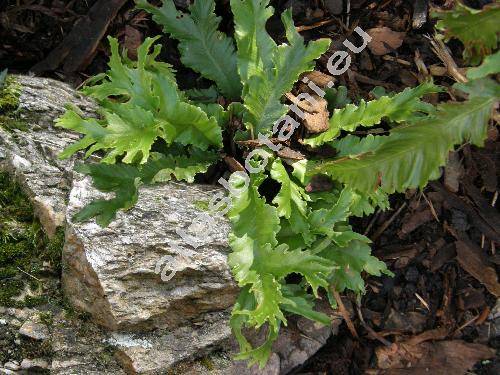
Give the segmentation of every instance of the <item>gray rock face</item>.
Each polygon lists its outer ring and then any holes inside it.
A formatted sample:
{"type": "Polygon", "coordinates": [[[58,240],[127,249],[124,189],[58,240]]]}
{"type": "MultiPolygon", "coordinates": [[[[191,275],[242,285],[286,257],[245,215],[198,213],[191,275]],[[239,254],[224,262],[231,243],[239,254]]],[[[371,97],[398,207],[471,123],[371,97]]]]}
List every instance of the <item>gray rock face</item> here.
{"type": "Polygon", "coordinates": [[[29,126],[29,131],[11,133],[4,130],[0,127],[0,168],[10,171],[22,185],[25,192],[33,202],[36,213],[45,231],[50,237],[54,235],[57,228],[64,225],[66,206],[65,202],[70,189],[73,160],[60,161],[57,156],[67,145],[78,139],[78,135],[57,129],[52,126],[54,119],[62,115],[66,103],[73,103],[84,111],[89,116],[96,107],[94,103],[79,94],[63,83],[48,79],[19,76],[15,79],[22,87],[18,117],[29,126]]]}
{"type": "Polygon", "coordinates": [[[186,244],[175,231],[178,227],[184,228],[191,225],[194,217],[200,212],[195,206],[195,202],[211,197],[207,194],[213,187],[166,184],[142,189],[137,205],[126,213],[119,213],[117,219],[104,229],[92,222],[74,224],[71,220],[72,216],[93,198],[101,195],[92,189],[88,179],[74,180],[68,204],[66,242],[62,261],[66,265],[63,277],[63,287],[73,304],[83,310],[90,312],[101,325],[113,330],[143,331],[159,328],[174,328],[190,322],[203,322],[205,314],[214,311],[222,311],[231,307],[238,292],[226,263],[228,249],[226,240],[229,229],[228,223],[222,219],[217,219],[216,231],[204,233],[205,244],[195,249],[186,244]],[[157,264],[162,270],[166,268],[168,275],[175,274],[171,279],[163,282],[157,264]]]}
{"type": "MultiPolygon", "coordinates": [[[[62,284],[65,295],[72,305],[91,314],[92,320],[107,330],[85,338],[85,347],[101,351],[104,344],[113,347],[122,368],[130,374],[163,374],[182,365],[186,370],[200,367],[193,359],[208,355],[216,348],[226,352],[234,348],[228,323],[229,312],[238,292],[227,264],[229,223],[223,218],[214,217],[215,223],[210,230],[196,223],[196,217],[203,213],[200,202],[207,202],[218,189],[208,186],[173,183],[142,188],[137,205],[126,212],[120,212],[108,228],[101,228],[93,221],[75,224],[71,218],[86,204],[105,195],[92,187],[89,179],[72,171],[75,160],[59,161],[56,156],[79,136],[52,127],[53,120],[61,115],[66,103],[72,103],[91,116],[96,106],[64,84],[49,79],[17,77],[22,87],[20,115],[26,122],[29,131],[6,132],[0,126],[0,169],[6,169],[16,177],[34,204],[45,231],[52,236],[59,227],[65,227],[62,284]],[[192,248],[178,233],[179,228],[198,239],[192,248]]],[[[262,374],[285,374],[315,353],[337,327],[317,327],[300,320],[284,329],[282,337],[276,343],[274,356],[262,374]]],[[[84,353],[78,341],[71,337],[71,328],[54,329],[52,340],[56,355],[51,366],[54,373],[63,374],[100,373],[92,365],[92,356],[84,353]]],[[[262,372],[224,359],[216,362],[216,370],[206,373],[229,374],[258,374],[262,372]]]]}
{"type": "Polygon", "coordinates": [[[24,336],[31,338],[35,340],[46,340],[49,336],[49,331],[46,325],[34,319],[35,320],[29,320],[25,321],[19,330],[19,333],[24,336]]]}

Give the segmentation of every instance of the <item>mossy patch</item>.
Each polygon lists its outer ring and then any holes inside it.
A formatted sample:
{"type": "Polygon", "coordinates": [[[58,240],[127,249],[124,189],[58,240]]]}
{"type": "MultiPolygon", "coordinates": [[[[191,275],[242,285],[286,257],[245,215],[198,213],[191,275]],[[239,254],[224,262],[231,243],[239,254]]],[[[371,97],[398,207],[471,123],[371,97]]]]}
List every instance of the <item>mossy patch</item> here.
{"type": "Polygon", "coordinates": [[[13,117],[6,116],[4,115],[0,115],[0,127],[1,127],[10,132],[15,131],[13,130],[27,131],[28,127],[27,123],[23,120],[17,118],[16,119],[17,115],[12,115],[13,117]]]}
{"type": "Polygon", "coordinates": [[[19,115],[19,100],[21,92],[21,86],[12,76],[8,76],[3,86],[0,90],[0,127],[1,127],[9,131],[17,130],[26,131],[28,128],[26,122],[21,119],[19,115]]]}
{"type": "Polygon", "coordinates": [[[207,200],[197,200],[193,203],[196,208],[201,211],[209,211],[209,201],[207,200]]]}
{"type": "Polygon", "coordinates": [[[23,194],[19,185],[11,180],[7,173],[0,172],[0,305],[12,307],[33,307],[47,304],[52,297],[51,293],[47,293],[47,283],[40,280],[48,272],[59,275],[61,271],[61,255],[64,238],[64,231],[60,231],[50,241],[43,232],[39,223],[33,215],[33,208],[28,198],[23,194]]]}
{"type": "Polygon", "coordinates": [[[13,112],[17,110],[19,106],[19,99],[21,92],[21,88],[20,84],[16,81],[14,77],[8,76],[5,81],[4,85],[0,90],[0,114],[7,114],[13,112]]]}

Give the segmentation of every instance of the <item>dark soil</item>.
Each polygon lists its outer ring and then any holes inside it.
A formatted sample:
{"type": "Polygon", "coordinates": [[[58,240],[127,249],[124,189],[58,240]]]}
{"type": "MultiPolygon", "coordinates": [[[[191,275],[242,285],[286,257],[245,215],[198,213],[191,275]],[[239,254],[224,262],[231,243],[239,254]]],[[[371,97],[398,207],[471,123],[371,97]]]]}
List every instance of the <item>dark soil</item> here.
{"type": "MultiPolygon", "coordinates": [[[[497,350],[500,343],[500,307],[493,292],[500,262],[496,249],[500,234],[500,215],[495,205],[498,193],[500,146],[498,128],[492,126],[484,149],[477,149],[466,144],[451,158],[455,161],[444,170],[444,178],[431,184],[423,191],[412,191],[392,198],[392,209],[354,222],[356,229],[374,240],[374,254],[385,261],[396,277],[367,278],[367,292],[359,302],[352,294],[346,296],[358,339],[343,325],[339,334],[295,373],[300,374],[334,374],[395,373],[381,368],[382,351],[392,349],[395,354],[400,349],[399,344],[428,333],[432,341],[448,342],[458,340],[486,345],[497,350]]],[[[341,43],[347,38],[354,40],[349,31],[357,24],[364,30],[376,27],[386,27],[405,34],[402,45],[381,56],[373,55],[368,49],[354,56],[350,71],[339,77],[339,84],[348,87],[351,99],[370,98],[375,87],[381,86],[388,91],[399,91],[422,81],[424,72],[417,68],[416,61],[428,68],[443,65],[432,51],[428,37],[433,33],[434,22],[426,19],[420,28],[414,27],[414,9],[428,4],[427,0],[406,1],[398,0],[373,1],[350,0],[350,14],[331,15],[335,1],[319,1],[283,0],[271,2],[280,11],[293,3],[296,26],[313,26],[302,34],[307,40],[328,37],[332,39],[332,51],[344,48],[341,43]]],[[[81,60],[68,63],[67,56],[56,48],[67,42],[67,37],[98,1],[94,0],[74,0],[66,2],[55,0],[0,1],[0,72],[4,67],[15,73],[26,73],[30,70],[78,85],[90,76],[105,70],[109,51],[105,37],[99,36],[94,48],[85,49],[83,44],[72,45],[73,49],[81,48],[81,60]]],[[[110,15],[101,14],[94,21],[104,23],[103,34],[117,37],[133,54],[136,46],[146,37],[160,34],[161,30],[142,12],[134,10],[132,1],[114,2],[117,14],[105,21],[101,18],[110,15]]],[[[188,87],[204,85],[195,73],[180,66],[176,42],[162,36],[163,50],[161,57],[181,72],[181,86],[188,87]]],[[[498,358],[493,360],[477,363],[474,372],[480,374],[500,374],[500,363],[498,358]]],[[[217,2],[217,12],[224,17],[223,27],[230,31],[231,25],[227,0],[217,2]]],[[[452,41],[448,46],[457,65],[463,67],[461,44],[452,41]]],[[[267,27],[278,41],[283,36],[278,17],[273,17],[267,27]]],[[[435,356],[429,366],[437,373],[447,370],[446,359],[435,356]]],[[[434,70],[435,83],[448,87],[454,83],[453,79],[434,70]]],[[[432,102],[450,99],[447,93],[427,98],[432,102]]],[[[96,31],[84,29],[83,38],[96,39],[96,31]]],[[[479,0],[466,2],[477,9],[489,1],[479,0]]],[[[434,1],[430,5],[449,6],[453,1],[434,1]]],[[[318,62],[318,70],[326,71],[326,59],[318,62]]],[[[423,373],[416,369],[412,374],[423,373]]]]}

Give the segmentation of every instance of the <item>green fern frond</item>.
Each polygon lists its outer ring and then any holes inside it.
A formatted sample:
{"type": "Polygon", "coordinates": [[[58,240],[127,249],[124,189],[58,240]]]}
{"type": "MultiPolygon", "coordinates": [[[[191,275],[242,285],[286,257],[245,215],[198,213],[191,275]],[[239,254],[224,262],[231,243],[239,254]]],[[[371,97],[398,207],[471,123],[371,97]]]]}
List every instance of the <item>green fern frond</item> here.
{"type": "Polygon", "coordinates": [[[316,147],[333,140],[339,135],[341,130],[350,131],[354,131],[358,126],[369,127],[379,123],[384,118],[394,122],[411,121],[427,113],[432,113],[433,106],[420,100],[424,95],[442,91],[439,87],[430,82],[426,82],[414,88],[407,88],[403,91],[393,96],[384,96],[368,102],[361,100],[358,105],[352,104],[348,104],[343,108],[335,110],[329,122],[329,130],[304,140],[305,144],[316,147]]]}
{"type": "Polygon", "coordinates": [[[152,5],[146,0],[137,0],[137,7],[151,13],[155,21],[163,27],[164,31],[179,41],[179,48],[181,55],[181,60],[183,64],[216,83],[221,92],[231,99],[239,99],[242,87],[237,72],[235,48],[232,39],[218,30],[221,18],[215,15],[215,0],[197,0],[188,7],[190,14],[178,12],[172,0],[164,0],[162,6],[158,8],[152,5]]]}
{"type": "Polygon", "coordinates": [[[132,62],[119,54],[117,41],[109,37],[112,53],[109,64],[110,69],[107,73],[92,81],[92,85],[85,87],[84,92],[98,100],[101,107],[102,119],[83,118],[73,110],[68,111],[56,121],[55,125],[84,134],[84,138],[64,150],[60,157],[65,159],[80,150],[88,149],[86,156],[101,149],[107,153],[102,161],[106,163],[115,163],[117,158],[123,156],[122,163],[145,163],[148,159],[151,147],[157,138],[162,138],[169,144],[174,142],[184,145],[193,145],[204,150],[210,147],[222,147],[222,131],[214,117],[210,117],[200,108],[185,101],[183,95],[179,92],[169,65],[154,60],[161,50],[156,45],[152,54],[147,55],[155,40],[149,38],[138,48],[138,62],[132,62]]]}
{"type": "Polygon", "coordinates": [[[244,86],[243,91],[243,101],[247,112],[242,119],[255,138],[260,132],[264,135],[269,135],[275,122],[287,113],[287,107],[281,101],[284,94],[290,90],[301,74],[314,69],[314,61],[326,51],[329,45],[329,40],[324,39],[310,42],[306,47],[302,38],[296,31],[292,20],[291,11],[287,10],[281,16],[285,28],[288,44],[277,45],[267,33],[265,26],[266,22],[273,13],[273,8],[268,6],[269,0],[231,0],[231,7],[234,15],[236,28],[235,34],[238,50],[237,54],[239,73],[244,86]]]}
{"type": "Polygon", "coordinates": [[[139,187],[144,184],[150,184],[158,182],[167,182],[174,178],[180,181],[193,182],[196,174],[205,172],[211,164],[217,160],[217,154],[199,150],[192,150],[190,156],[174,153],[164,154],[152,153],[150,158],[145,164],[138,166],[123,164],[82,164],[76,168],[77,171],[91,177],[94,187],[103,192],[114,193],[114,197],[109,199],[98,199],[90,203],[74,216],[74,221],[85,221],[95,217],[98,224],[102,226],[107,226],[116,217],[116,213],[120,210],[126,210],[134,206],[138,199],[139,187]]]}
{"type": "Polygon", "coordinates": [[[445,164],[448,153],[456,145],[467,141],[480,146],[485,138],[487,125],[495,98],[474,98],[467,102],[459,103],[447,103],[439,106],[434,116],[413,123],[400,126],[392,129],[389,136],[374,137],[368,140],[357,139],[356,153],[325,162],[319,162],[308,171],[309,174],[323,173],[354,188],[363,193],[373,192],[380,186],[384,192],[391,193],[411,188],[424,187],[428,181],[439,177],[440,173],[439,167],[445,164]]]}
{"type": "Polygon", "coordinates": [[[489,54],[498,47],[498,36],[500,32],[500,4],[495,2],[486,6],[480,10],[476,10],[468,7],[457,1],[455,8],[449,11],[444,11],[434,12],[432,16],[440,19],[436,25],[437,29],[444,31],[446,39],[457,38],[465,45],[464,58],[468,60],[472,63],[479,63],[482,56],[489,54]]]}

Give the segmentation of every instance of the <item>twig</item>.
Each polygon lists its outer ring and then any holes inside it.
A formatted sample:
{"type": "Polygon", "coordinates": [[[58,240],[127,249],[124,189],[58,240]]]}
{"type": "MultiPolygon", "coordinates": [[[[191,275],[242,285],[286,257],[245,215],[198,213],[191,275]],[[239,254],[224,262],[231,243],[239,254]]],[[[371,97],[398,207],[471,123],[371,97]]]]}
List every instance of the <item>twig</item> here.
{"type": "Polygon", "coordinates": [[[353,70],[352,74],[356,80],[362,83],[389,88],[391,87],[391,84],[389,83],[373,79],[353,70]]]}
{"type": "Polygon", "coordinates": [[[428,303],[417,293],[415,293],[415,295],[428,311],[430,311],[430,309],[428,303]]]}
{"type": "Polygon", "coordinates": [[[347,0],[347,5],[346,14],[347,12],[346,25],[348,29],[350,25],[350,15],[351,5],[350,0],[347,0]]]}
{"type": "Polygon", "coordinates": [[[311,25],[306,25],[298,26],[296,27],[296,31],[300,33],[301,32],[311,30],[317,28],[334,23],[336,21],[333,19],[329,19],[327,20],[323,20],[318,22],[311,25]]]}
{"type": "Polygon", "coordinates": [[[39,279],[34,276],[23,270],[18,266],[17,265],[17,269],[23,273],[39,282],[41,282],[43,281],[39,279]]]}
{"type": "Polygon", "coordinates": [[[364,320],[360,307],[356,305],[358,316],[364,328],[376,339],[386,346],[390,347],[393,344],[387,340],[380,335],[369,326],[364,320]]]}
{"type": "Polygon", "coordinates": [[[390,218],[385,222],[382,225],[375,233],[372,237],[372,241],[376,241],[380,236],[388,227],[395,219],[407,205],[405,201],[390,218]]]}
{"type": "Polygon", "coordinates": [[[389,55],[385,55],[381,57],[383,60],[396,62],[402,65],[408,66],[412,66],[412,63],[408,61],[389,55]]]}
{"type": "Polygon", "coordinates": [[[449,50],[445,45],[443,41],[435,37],[431,37],[427,37],[430,41],[432,50],[442,62],[443,62],[447,69],[449,74],[458,82],[462,82],[463,83],[468,81],[466,77],[460,72],[458,67],[453,58],[449,50]]]}
{"type": "Polygon", "coordinates": [[[491,206],[494,207],[496,203],[498,196],[498,190],[496,190],[492,199],[491,206]]]}
{"type": "Polygon", "coordinates": [[[332,285],[331,289],[335,299],[336,299],[338,306],[340,312],[346,322],[348,328],[353,336],[357,339],[359,339],[359,337],[357,333],[354,325],[351,319],[350,318],[349,314],[344,305],[341,299],[340,294],[336,291],[334,287],[332,285]]]}
{"type": "Polygon", "coordinates": [[[430,209],[433,216],[438,223],[440,222],[440,221],[436,212],[431,201],[427,198],[424,192],[422,190],[422,195],[424,198],[424,199],[428,205],[430,209]]]}
{"type": "Polygon", "coordinates": [[[380,215],[380,209],[377,209],[377,210],[370,221],[363,234],[364,236],[368,235],[368,234],[373,226],[375,222],[380,215]]]}
{"type": "Polygon", "coordinates": [[[461,330],[475,322],[479,317],[479,315],[476,316],[465,323],[459,327],[454,331],[452,336],[453,336],[461,331],[461,330]]]}

